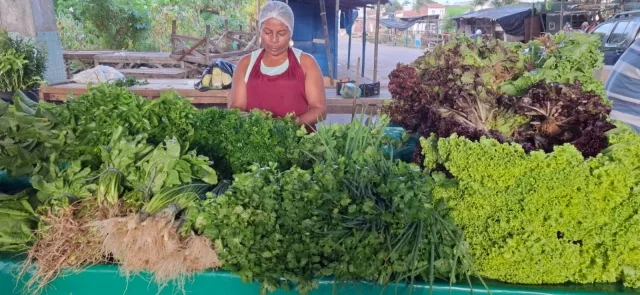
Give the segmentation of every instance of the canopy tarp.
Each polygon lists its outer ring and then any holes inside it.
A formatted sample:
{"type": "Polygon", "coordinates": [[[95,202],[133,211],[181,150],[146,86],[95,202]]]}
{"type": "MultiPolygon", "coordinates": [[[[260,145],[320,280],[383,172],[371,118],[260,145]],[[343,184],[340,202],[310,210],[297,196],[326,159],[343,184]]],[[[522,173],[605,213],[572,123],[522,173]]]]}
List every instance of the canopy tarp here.
{"type": "MultiPolygon", "coordinates": [[[[373,5],[377,4],[377,0],[340,0],[339,5],[340,9],[351,9],[364,7],[369,5],[373,5]]],[[[319,0],[289,0],[289,2],[297,2],[314,4],[319,6],[319,0]]],[[[336,4],[336,0],[325,0],[325,4],[329,9],[334,10],[336,4]]],[[[390,0],[381,0],[381,5],[389,4],[390,0]]],[[[285,0],[277,0],[283,2],[285,0]]]]}
{"type": "Polygon", "coordinates": [[[501,6],[503,7],[490,8],[471,12],[451,18],[455,20],[470,19],[482,19],[496,21],[502,28],[506,34],[514,36],[524,36],[524,22],[525,18],[530,17],[532,12],[532,7],[514,6],[501,6]]]}
{"type": "Polygon", "coordinates": [[[425,19],[429,17],[427,16],[418,16],[420,17],[415,17],[398,19],[392,18],[384,19],[380,19],[380,23],[388,28],[396,29],[401,30],[401,31],[406,30],[412,26],[417,22],[425,19]]]}
{"type": "Polygon", "coordinates": [[[345,29],[347,34],[351,35],[353,25],[358,16],[358,10],[354,10],[348,9],[350,10],[342,10],[340,16],[340,28],[344,28],[345,29]]]}

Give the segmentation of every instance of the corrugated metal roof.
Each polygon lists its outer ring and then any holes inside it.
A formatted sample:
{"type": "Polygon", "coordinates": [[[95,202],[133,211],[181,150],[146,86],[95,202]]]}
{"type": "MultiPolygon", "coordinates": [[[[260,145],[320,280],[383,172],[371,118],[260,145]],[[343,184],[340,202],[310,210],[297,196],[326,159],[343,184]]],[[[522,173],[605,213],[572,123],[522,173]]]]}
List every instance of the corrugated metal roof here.
{"type": "Polygon", "coordinates": [[[418,16],[420,17],[415,17],[399,19],[387,18],[389,19],[380,19],[380,23],[385,26],[389,28],[403,30],[405,30],[414,25],[417,21],[429,18],[433,18],[432,17],[426,16],[418,16]]]}
{"type": "Polygon", "coordinates": [[[453,19],[483,19],[498,20],[503,18],[508,17],[525,12],[530,12],[532,8],[531,7],[517,6],[502,6],[504,7],[489,8],[471,12],[452,18],[453,19]]]}

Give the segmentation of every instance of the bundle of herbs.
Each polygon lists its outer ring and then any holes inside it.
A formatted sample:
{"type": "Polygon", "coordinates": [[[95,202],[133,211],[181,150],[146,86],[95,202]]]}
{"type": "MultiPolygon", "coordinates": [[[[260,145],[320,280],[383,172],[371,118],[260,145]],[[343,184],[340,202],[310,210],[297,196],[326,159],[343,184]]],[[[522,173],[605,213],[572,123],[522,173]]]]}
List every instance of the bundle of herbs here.
{"type": "Polygon", "coordinates": [[[263,292],[275,291],[277,287],[294,288],[304,295],[316,287],[318,276],[333,276],[336,281],[356,280],[368,280],[385,285],[391,282],[433,281],[437,277],[454,281],[471,273],[474,267],[461,231],[447,217],[448,208],[445,203],[432,198],[432,190],[448,184],[437,172],[433,177],[423,174],[418,166],[392,160],[382,148],[390,143],[383,133],[384,125],[366,126],[356,122],[342,126],[321,127],[318,132],[304,136],[300,149],[312,163],[309,169],[294,167],[284,171],[274,163],[267,166],[254,165],[249,172],[236,175],[233,183],[225,194],[208,200],[192,218],[197,229],[216,242],[224,267],[238,274],[246,281],[261,281],[263,292]]]}
{"type": "Polygon", "coordinates": [[[27,98],[21,91],[17,91],[14,97],[13,105],[0,101],[0,170],[6,170],[8,177],[18,177],[34,175],[44,176],[49,174],[51,169],[58,165],[60,153],[75,141],[75,135],[65,129],[53,113],[55,106],[45,103],[36,103],[27,98]]]}
{"type": "Polygon", "coordinates": [[[237,110],[228,110],[213,108],[198,111],[195,117],[195,134],[190,146],[214,161],[214,167],[224,179],[231,179],[233,174],[246,172],[249,166],[255,164],[267,164],[271,162],[278,163],[283,170],[291,167],[292,153],[295,149],[298,139],[296,135],[300,128],[291,118],[274,118],[268,113],[255,110],[246,114],[237,110]]]}
{"type": "Polygon", "coordinates": [[[72,162],[63,169],[56,167],[50,177],[35,175],[32,180],[39,201],[43,204],[39,209],[43,221],[37,232],[37,240],[29,251],[24,271],[35,264],[36,271],[27,284],[27,291],[37,293],[64,269],[80,269],[92,264],[103,262],[109,257],[122,264],[124,273],[146,271],[153,272],[158,283],[162,285],[171,280],[183,281],[185,277],[195,272],[219,266],[217,255],[206,239],[192,234],[179,235],[185,209],[197,202],[203,193],[217,183],[217,175],[206,158],[184,150],[174,138],[156,146],[147,143],[144,135],[137,136],[131,140],[126,140],[124,128],[118,127],[107,145],[100,147],[100,158],[86,156],[72,162]],[[202,256],[195,258],[195,252],[202,256]]]}
{"type": "Polygon", "coordinates": [[[33,241],[33,230],[37,225],[38,219],[31,202],[30,202],[32,191],[26,190],[14,195],[5,195],[0,192],[0,224],[3,224],[0,228],[0,251],[22,251],[28,249],[31,245],[33,241]]]}
{"type": "Polygon", "coordinates": [[[86,154],[99,157],[100,147],[108,143],[114,130],[122,126],[126,136],[133,137],[139,134],[148,134],[148,141],[154,145],[162,143],[168,138],[176,138],[186,145],[191,139],[193,134],[192,119],[196,112],[195,108],[185,99],[174,92],[164,93],[159,99],[149,100],[132,93],[127,88],[106,84],[102,84],[95,87],[91,87],[87,93],[69,101],[56,109],[56,114],[60,121],[78,138],[78,142],[73,146],[69,146],[64,156],[70,160],[86,154]]]}

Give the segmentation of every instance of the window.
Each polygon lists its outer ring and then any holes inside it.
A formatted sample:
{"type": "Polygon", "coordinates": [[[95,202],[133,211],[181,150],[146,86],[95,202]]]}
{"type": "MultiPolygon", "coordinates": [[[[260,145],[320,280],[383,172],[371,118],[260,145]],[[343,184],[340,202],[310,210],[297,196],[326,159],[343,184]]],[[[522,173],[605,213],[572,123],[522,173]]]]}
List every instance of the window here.
{"type": "Polygon", "coordinates": [[[606,45],[609,46],[618,46],[625,42],[627,38],[627,33],[625,32],[629,23],[628,21],[620,21],[616,26],[609,38],[606,45]]]}
{"type": "Polygon", "coordinates": [[[601,39],[601,43],[604,44],[606,40],[606,38],[613,28],[615,24],[616,23],[604,23],[596,28],[593,32],[593,34],[597,34],[600,35],[601,39]]]}

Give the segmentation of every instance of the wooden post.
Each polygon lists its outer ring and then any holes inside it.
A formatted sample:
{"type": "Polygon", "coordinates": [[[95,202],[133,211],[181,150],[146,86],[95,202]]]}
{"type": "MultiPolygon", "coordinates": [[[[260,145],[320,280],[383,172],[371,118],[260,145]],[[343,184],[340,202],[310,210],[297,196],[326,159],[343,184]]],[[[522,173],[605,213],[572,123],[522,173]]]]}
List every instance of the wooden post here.
{"type": "Polygon", "coordinates": [[[211,30],[210,25],[206,25],[206,31],[204,41],[205,39],[205,60],[206,64],[209,64],[210,60],[209,61],[210,51],[210,33],[211,35],[210,28],[211,30]]]}
{"type": "Polygon", "coordinates": [[[351,55],[352,41],[353,27],[352,25],[352,29],[349,35],[348,46],[348,56],[347,69],[350,69],[350,61],[351,55]]]}
{"type": "Polygon", "coordinates": [[[328,24],[327,22],[325,0],[319,0],[320,4],[321,14],[321,18],[323,26],[325,45],[327,57],[329,75],[330,81],[330,85],[334,85],[333,62],[331,51],[331,44],[329,41],[328,24]]]}
{"type": "Polygon", "coordinates": [[[361,73],[362,77],[364,77],[364,73],[366,61],[365,57],[366,49],[366,21],[367,17],[366,8],[366,4],[363,9],[363,32],[362,39],[363,37],[362,48],[362,58],[361,56],[362,62],[362,66],[361,73]]]}
{"type": "Polygon", "coordinates": [[[357,93],[359,89],[359,80],[360,76],[358,72],[360,67],[361,59],[359,58],[358,57],[356,71],[355,85],[353,101],[352,112],[352,116],[351,121],[353,122],[355,115],[356,109],[356,105],[357,93]]]}
{"type": "Polygon", "coordinates": [[[530,31],[529,40],[525,40],[525,42],[526,42],[530,41],[534,39],[533,34],[534,31],[533,28],[534,13],[535,9],[534,3],[532,1],[531,13],[531,17],[529,23],[530,27],[530,31]]]}
{"type": "MultiPolygon", "coordinates": [[[[339,4],[340,6],[340,0],[336,0],[335,14],[335,26],[334,30],[335,32],[334,39],[336,50],[336,60],[337,58],[339,37],[340,29],[339,25],[340,17],[340,9],[339,4]]],[[[339,70],[336,69],[336,76],[338,75],[339,70]]],[[[336,77],[336,79],[339,79],[339,77],[336,77]]],[[[346,30],[346,25],[345,28],[346,30]]]]}
{"type": "Polygon", "coordinates": [[[176,20],[172,20],[172,28],[171,39],[171,43],[172,53],[175,51],[176,45],[175,37],[177,33],[176,31],[177,29],[177,25],[176,20]]]}
{"type": "Polygon", "coordinates": [[[377,81],[378,61],[379,34],[380,14],[380,10],[381,0],[378,0],[377,4],[376,15],[375,39],[374,50],[374,64],[373,75],[373,79],[372,83],[377,81]]]}
{"type": "MultiPolygon", "coordinates": [[[[261,3],[261,0],[257,0],[256,17],[256,32],[260,37],[261,31],[260,33],[259,20],[259,15],[261,3]]],[[[258,38],[258,48],[260,48],[262,47],[261,38],[258,38]]]]}
{"type": "Polygon", "coordinates": [[[564,22],[563,24],[564,18],[564,2],[561,0],[561,4],[560,19],[560,24],[558,31],[561,31],[564,27],[564,22]]]}

